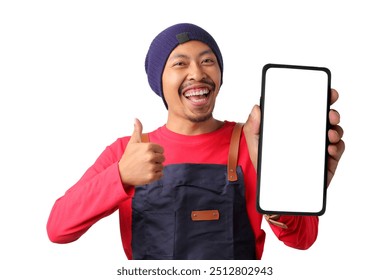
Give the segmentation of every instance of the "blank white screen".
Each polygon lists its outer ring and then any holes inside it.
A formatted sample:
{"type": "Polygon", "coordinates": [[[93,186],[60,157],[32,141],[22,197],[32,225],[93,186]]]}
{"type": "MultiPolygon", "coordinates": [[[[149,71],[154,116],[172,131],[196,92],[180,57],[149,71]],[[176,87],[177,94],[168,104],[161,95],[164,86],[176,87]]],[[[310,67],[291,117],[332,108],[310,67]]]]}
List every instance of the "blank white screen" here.
{"type": "Polygon", "coordinates": [[[326,129],[328,110],[327,102],[328,96],[328,74],[323,71],[315,70],[284,68],[274,68],[270,67],[266,73],[263,114],[262,149],[259,153],[261,161],[259,204],[261,209],[268,211],[317,213],[323,209],[324,189],[324,177],[326,149],[326,129]]]}

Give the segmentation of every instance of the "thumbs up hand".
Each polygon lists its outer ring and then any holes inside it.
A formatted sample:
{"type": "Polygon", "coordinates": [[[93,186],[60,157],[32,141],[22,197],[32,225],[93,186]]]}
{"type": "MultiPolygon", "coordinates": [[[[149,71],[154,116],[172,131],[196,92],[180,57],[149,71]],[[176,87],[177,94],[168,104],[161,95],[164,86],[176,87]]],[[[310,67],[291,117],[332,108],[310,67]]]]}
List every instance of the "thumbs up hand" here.
{"type": "Polygon", "coordinates": [[[163,163],[165,159],[163,153],[164,151],[162,146],[152,143],[142,143],[141,137],[142,135],[142,123],[137,119],[135,119],[134,127],[134,131],[118,164],[120,176],[123,184],[126,189],[129,186],[143,185],[152,182],[161,178],[163,174],[163,163]]]}

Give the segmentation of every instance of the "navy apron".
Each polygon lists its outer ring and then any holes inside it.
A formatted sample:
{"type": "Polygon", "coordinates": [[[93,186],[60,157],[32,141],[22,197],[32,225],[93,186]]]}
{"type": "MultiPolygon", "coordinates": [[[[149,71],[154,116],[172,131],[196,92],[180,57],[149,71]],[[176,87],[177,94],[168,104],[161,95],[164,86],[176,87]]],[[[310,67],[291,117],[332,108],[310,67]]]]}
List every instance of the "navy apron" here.
{"type": "Polygon", "coordinates": [[[255,259],[255,240],[246,209],[244,181],[241,167],[237,167],[237,160],[239,141],[242,128],[242,124],[237,124],[234,130],[230,146],[228,165],[212,164],[172,164],[164,167],[164,175],[161,179],[150,184],[136,187],[132,203],[132,244],[133,259],[255,259]]]}

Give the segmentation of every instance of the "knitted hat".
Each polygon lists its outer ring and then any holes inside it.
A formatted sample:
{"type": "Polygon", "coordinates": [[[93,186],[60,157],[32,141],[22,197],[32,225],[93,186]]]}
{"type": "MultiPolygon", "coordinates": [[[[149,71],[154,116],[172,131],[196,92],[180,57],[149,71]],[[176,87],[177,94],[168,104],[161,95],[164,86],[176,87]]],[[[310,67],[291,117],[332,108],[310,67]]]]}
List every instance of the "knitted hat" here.
{"type": "Polygon", "coordinates": [[[148,51],[145,61],[145,68],[150,86],[154,92],[165,100],[163,95],[162,86],[162,74],[167,60],[172,51],[180,44],[184,43],[191,40],[198,40],[208,45],[217,57],[218,63],[221,70],[221,83],[222,85],[223,62],[222,56],[218,46],[215,40],[208,32],[196,25],[187,23],[181,23],[169,27],[158,34],[152,42],[148,51]]]}

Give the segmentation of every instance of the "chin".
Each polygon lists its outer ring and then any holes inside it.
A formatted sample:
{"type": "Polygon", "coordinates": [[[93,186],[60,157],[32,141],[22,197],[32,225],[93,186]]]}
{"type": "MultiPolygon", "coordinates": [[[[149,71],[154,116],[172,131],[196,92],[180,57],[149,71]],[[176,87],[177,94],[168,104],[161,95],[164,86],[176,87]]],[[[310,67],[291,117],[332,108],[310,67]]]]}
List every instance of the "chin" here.
{"type": "Polygon", "coordinates": [[[212,118],[212,113],[208,113],[210,114],[195,116],[188,116],[188,118],[191,122],[198,123],[204,122],[212,118]]]}

